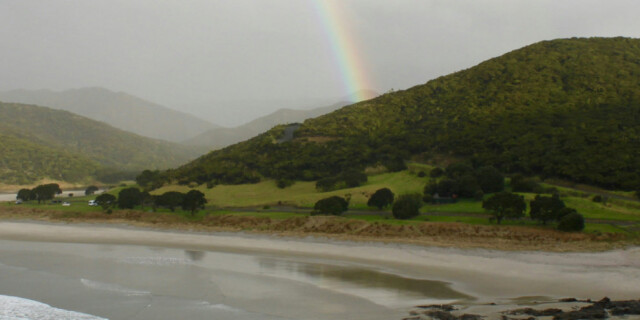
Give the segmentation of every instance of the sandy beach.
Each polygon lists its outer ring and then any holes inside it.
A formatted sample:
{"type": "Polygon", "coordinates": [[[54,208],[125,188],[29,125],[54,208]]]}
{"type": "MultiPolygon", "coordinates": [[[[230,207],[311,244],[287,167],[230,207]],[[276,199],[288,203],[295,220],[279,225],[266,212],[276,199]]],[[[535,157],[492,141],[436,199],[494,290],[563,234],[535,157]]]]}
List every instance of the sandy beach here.
{"type": "Polygon", "coordinates": [[[319,238],[293,238],[237,233],[210,233],[175,231],[161,231],[124,226],[18,222],[0,222],[0,239],[26,241],[137,245],[224,252],[265,253],[282,256],[294,256],[356,263],[379,268],[411,278],[444,281],[450,283],[452,288],[474,297],[478,302],[525,297],[573,297],[597,299],[607,296],[613,299],[637,299],[640,294],[640,248],[630,248],[603,252],[587,253],[511,252],[493,250],[441,248],[394,244],[341,241],[319,238]]]}

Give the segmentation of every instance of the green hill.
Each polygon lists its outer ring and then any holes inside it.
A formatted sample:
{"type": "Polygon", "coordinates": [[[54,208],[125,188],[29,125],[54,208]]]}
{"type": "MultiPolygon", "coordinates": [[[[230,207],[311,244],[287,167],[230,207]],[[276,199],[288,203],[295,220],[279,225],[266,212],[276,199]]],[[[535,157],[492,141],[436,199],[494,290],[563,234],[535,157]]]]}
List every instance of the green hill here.
{"type": "Polygon", "coordinates": [[[62,91],[38,90],[16,90],[0,92],[0,101],[44,106],[60,110],[65,110],[95,120],[106,123],[116,128],[151,138],[177,142],[193,137],[217,126],[189,114],[183,113],[142,99],[123,92],[115,92],[99,87],[89,87],[62,91]]]}
{"type": "Polygon", "coordinates": [[[37,106],[18,104],[0,103],[0,179],[4,183],[30,183],[42,178],[48,178],[66,181],[77,181],[104,171],[138,171],[144,168],[166,168],[184,163],[202,154],[198,148],[186,147],[164,141],[146,138],[114,128],[108,125],[67,112],[37,106]]]}
{"type": "Polygon", "coordinates": [[[182,181],[237,183],[257,181],[262,177],[310,180],[335,174],[350,168],[360,169],[381,164],[393,169],[402,167],[401,160],[419,157],[427,160],[442,157],[465,160],[475,166],[493,165],[504,171],[555,177],[611,188],[640,188],[640,40],[623,38],[591,38],[587,39],[565,39],[540,42],[487,61],[469,69],[438,78],[407,90],[388,93],[377,98],[352,105],[323,116],[308,120],[295,132],[295,140],[279,143],[286,126],[279,126],[248,141],[213,152],[177,169],[164,173],[167,179],[182,181]]]}

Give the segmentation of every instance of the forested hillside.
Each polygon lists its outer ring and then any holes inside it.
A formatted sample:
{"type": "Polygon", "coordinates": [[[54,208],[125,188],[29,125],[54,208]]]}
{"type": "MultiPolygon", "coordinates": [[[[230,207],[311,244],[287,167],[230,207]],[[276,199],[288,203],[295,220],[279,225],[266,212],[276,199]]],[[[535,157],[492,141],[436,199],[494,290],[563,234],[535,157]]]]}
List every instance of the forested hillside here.
{"type": "Polygon", "coordinates": [[[200,155],[203,151],[196,148],[186,147],[163,141],[143,137],[116,129],[108,125],[64,111],[29,105],[6,103],[0,103],[0,178],[3,183],[29,183],[42,178],[49,178],[67,181],[77,181],[104,171],[136,171],[146,168],[167,168],[184,163],[200,155]]]}
{"type": "Polygon", "coordinates": [[[277,143],[285,126],[279,126],[250,140],[207,155],[178,169],[168,171],[164,176],[167,180],[235,183],[255,181],[263,177],[310,180],[339,173],[348,169],[360,169],[381,164],[393,169],[403,166],[401,161],[417,156],[426,159],[443,156],[466,160],[474,166],[493,165],[506,172],[555,177],[612,188],[640,188],[640,40],[624,38],[591,38],[587,39],[564,39],[540,42],[487,61],[469,69],[444,76],[404,91],[391,92],[377,98],[352,105],[323,116],[308,120],[297,130],[293,142],[277,143]]]}

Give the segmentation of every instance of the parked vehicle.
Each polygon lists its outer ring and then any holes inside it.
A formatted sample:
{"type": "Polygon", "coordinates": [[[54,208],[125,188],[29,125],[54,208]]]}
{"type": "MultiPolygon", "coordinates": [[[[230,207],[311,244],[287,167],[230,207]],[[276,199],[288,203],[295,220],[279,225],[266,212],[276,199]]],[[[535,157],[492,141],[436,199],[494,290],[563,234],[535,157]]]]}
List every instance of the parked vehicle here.
{"type": "Polygon", "coordinates": [[[69,206],[72,205],[68,202],[64,202],[63,201],[62,206],[69,206]]]}
{"type": "Polygon", "coordinates": [[[89,206],[98,206],[97,202],[94,200],[89,200],[88,203],[89,206]]]}

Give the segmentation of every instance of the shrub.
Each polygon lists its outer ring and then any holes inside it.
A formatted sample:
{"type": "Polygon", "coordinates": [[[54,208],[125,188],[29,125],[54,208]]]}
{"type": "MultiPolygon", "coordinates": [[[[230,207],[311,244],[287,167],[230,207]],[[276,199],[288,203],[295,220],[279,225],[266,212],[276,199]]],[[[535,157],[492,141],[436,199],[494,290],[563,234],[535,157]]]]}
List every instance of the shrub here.
{"type": "Polygon", "coordinates": [[[339,180],[341,180],[345,182],[346,186],[350,188],[359,186],[364,183],[366,183],[368,179],[366,175],[362,172],[361,172],[354,170],[349,170],[340,175],[339,180]]]}
{"type": "Polygon", "coordinates": [[[458,162],[459,163],[455,163],[451,164],[446,168],[445,173],[447,177],[454,179],[456,179],[466,175],[474,175],[474,171],[472,167],[464,163],[458,162]]]}
{"type": "Polygon", "coordinates": [[[340,215],[348,209],[348,202],[344,198],[337,196],[331,196],[333,197],[325,198],[320,200],[315,203],[314,208],[312,215],[323,214],[336,215],[340,215]]]}
{"type": "Polygon", "coordinates": [[[101,193],[103,194],[98,195],[95,200],[97,204],[101,206],[106,212],[110,214],[112,212],[111,208],[115,207],[116,202],[116,198],[114,195],[106,193],[101,193]]]}
{"type": "Polygon", "coordinates": [[[89,186],[85,189],[85,195],[91,195],[95,193],[95,192],[99,190],[97,186],[93,185],[89,186]]]}
{"type": "Polygon", "coordinates": [[[394,200],[394,194],[389,188],[383,188],[376,191],[368,200],[367,205],[371,207],[377,207],[379,210],[392,204],[394,200]]]}
{"type": "Polygon", "coordinates": [[[511,182],[510,184],[513,192],[523,192],[528,193],[533,192],[540,193],[544,193],[544,189],[538,183],[531,179],[526,178],[520,174],[516,174],[511,178],[511,182]]]}
{"type": "Polygon", "coordinates": [[[417,174],[417,176],[423,178],[421,177],[426,177],[426,173],[423,171],[419,171],[417,174]]]}
{"type": "Polygon", "coordinates": [[[568,214],[562,218],[557,226],[558,230],[569,232],[576,231],[582,231],[585,226],[584,217],[580,214],[576,212],[571,212],[573,213],[568,214]]]}
{"type": "Polygon", "coordinates": [[[422,206],[422,200],[420,194],[403,194],[398,197],[393,204],[392,209],[392,213],[395,219],[410,219],[419,215],[419,210],[422,206]]]}
{"type": "Polygon", "coordinates": [[[487,210],[491,210],[498,224],[505,218],[521,218],[524,214],[526,208],[526,204],[523,196],[508,192],[499,192],[483,201],[482,207],[487,210]]]}
{"type": "Polygon", "coordinates": [[[504,190],[504,177],[496,168],[489,166],[479,168],[476,173],[477,181],[480,187],[484,193],[492,193],[499,192],[504,190]]]}
{"type": "Polygon", "coordinates": [[[463,198],[470,198],[474,197],[477,191],[482,191],[476,179],[473,175],[468,175],[468,174],[460,177],[456,180],[455,184],[457,187],[457,192],[452,192],[463,198]]]}
{"type": "Polygon", "coordinates": [[[206,181],[206,188],[208,189],[212,189],[216,184],[212,181],[208,181],[207,183],[206,181]]]}
{"type": "Polygon", "coordinates": [[[281,189],[283,189],[290,186],[294,184],[294,181],[289,179],[278,179],[276,183],[276,186],[281,189]]]}
{"type": "Polygon", "coordinates": [[[434,178],[438,178],[442,176],[444,174],[444,170],[442,168],[436,167],[430,171],[430,177],[434,178]]]}
{"type": "Polygon", "coordinates": [[[596,195],[592,197],[592,201],[598,203],[602,202],[602,196],[600,195],[596,195]]]}
{"type": "Polygon", "coordinates": [[[530,216],[532,219],[540,221],[545,224],[549,221],[555,220],[559,220],[561,211],[565,206],[564,202],[560,199],[557,194],[551,197],[536,195],[535,199],[530,202],[530,216]]]}
{"type": "Polygon", "coordinates": [[[141,192],[138,188],[133,187],[124,189],[119,192],[118,197],[117,203],[119,208],[124,209],[131,209],[138,205],[140,205],[142,201],[141,192]]]}
{"type": "Polygon", "coordinates": [[[317,181],[316,184],[316,189],[320,191],[325,192],[330,191],[335,189],[336,185],[338,182],[337,178],[333,177],[327,177],[329,178],[324,178],[317,181]]]}

